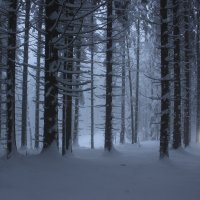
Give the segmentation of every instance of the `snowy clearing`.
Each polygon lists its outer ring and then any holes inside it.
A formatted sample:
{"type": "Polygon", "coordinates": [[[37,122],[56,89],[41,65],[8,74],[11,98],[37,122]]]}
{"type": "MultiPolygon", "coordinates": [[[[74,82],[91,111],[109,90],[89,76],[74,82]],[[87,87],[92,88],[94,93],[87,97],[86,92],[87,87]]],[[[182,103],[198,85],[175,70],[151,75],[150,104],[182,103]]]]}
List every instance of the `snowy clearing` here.
{"type": "Polygon", "coordinates": [[[117,146],[113,152],[107,153],[102,149],[92,150],[85,148],[76,148],[71,156],[62,157],[54,150],[47,153],[36,156],[32,156],[26,157],[18,155],[7,161],[1,158],[0,163],[0,194],[2,200],[95,200],[167,200],[171,199],[182,200],[200,200],[200,150],[199,146],[191,147],[186,150],[170,151],[170,160],[158,160],[159,154],[158,150],[159,144],[154,142],[144,142],[140,146],[127,144],[117,146]]]}

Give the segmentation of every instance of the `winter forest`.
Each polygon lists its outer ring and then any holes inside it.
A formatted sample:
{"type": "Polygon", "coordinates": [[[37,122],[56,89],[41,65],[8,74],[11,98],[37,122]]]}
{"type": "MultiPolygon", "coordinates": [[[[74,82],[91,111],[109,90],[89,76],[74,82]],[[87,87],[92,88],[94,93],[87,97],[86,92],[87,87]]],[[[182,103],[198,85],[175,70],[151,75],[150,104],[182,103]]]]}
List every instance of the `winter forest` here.
{"type": "Polygon", "coordinates": [[[25,200],[94,200],[166,200],[170,199],[185,200],[198,200],[200,196],[200,120],[200,0],[0,0],[0,193],[4,200],[18,199],[25,200]]]}

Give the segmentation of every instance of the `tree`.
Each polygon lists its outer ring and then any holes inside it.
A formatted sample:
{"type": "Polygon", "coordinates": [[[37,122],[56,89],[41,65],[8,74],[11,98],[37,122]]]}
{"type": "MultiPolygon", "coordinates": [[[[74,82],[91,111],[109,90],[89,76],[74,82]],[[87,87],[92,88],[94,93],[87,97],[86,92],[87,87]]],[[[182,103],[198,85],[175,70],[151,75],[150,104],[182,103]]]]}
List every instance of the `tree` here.
{"type": "Polygon", "coordinates": [[[16,65],[15,61],[16,55],[16,42],[17,22],[17,11],[18,1],[16,0],[9,0],[8,3],[8,38],[7,59],[7,154],[9,157],[11,153],[16,150],[15,133],[15,75],[16,65]]]}
{"type": "Polygon", "coordinates": [[[112,147],[112,73],[113,59],[112,61],[113,53],[113,48],[112,50],[113,44],[113,40],[112,35],[113,35],[112,31],[113,17],[113,0],[107,0],[107,32],[106,39],[107,37],[106,52],[106,108],[105,127],[105,146],[104,144],[105,150],[111,151],[112,147]]]}
{"type": "Polygon", "coordinates": [[[28,102],[27,104],[28,96],[28,69],[29,51],[29,40],[30,22],[30,15],[31,1],[29,0],[26,1],[25,12],[25,27],[24,40],[24,44],[23,63],[23,80],[22,89],[23,87],[22,96],[22,128],[21,139],[21,143],[22,147],[25,146],[27,146],[27,112],[28,102]]]}
{"type": "Polygon", "coordinates": [[[168,78],[169,74],[168,64],[169,66],[168,57],[168,20],[167,22],[168,16],[168,10],[167,6],[168,1],[166,1],[160,0],[160,12],[161,32],[160,36],[161,38],[161,117],[160,138],[160,158],[168,157],[169,156],[168,152],[169,132],[169,124],[170,120],[169,111],[169,82],[168,78]]]}
{"type": "Polygon", "coordinates": [[[58,51],[56,47],[56,45],[54,41],[58,36],[57,26],[57,22],[59,7],[59,2],[55,0],[46,0],[45,3],[45,11],[46,15],[45,20],[45,78],[44,83],[45,81],[44,102],[44,144],[43,148],[44,150],[48,149],[51,145],[57,138],[58,130],[57,120],[58,110],[57,106],[58,94],[57,78],[58,68],[59,67],[58,62],[58,51]]]}
{"type": "Polygon", "coordinates": [[[180,4],[179,0],[173,0],[173,28],[174,56],[174,64],[173,62],[174,68],[174,118],[173,137],[173,148],[176,149],[180,147],[181,145],[181,93],[180,66],[180,38],[179,21],[180,19],[179,14],[180,16],[179,9],[179,4],[180,4]]]}

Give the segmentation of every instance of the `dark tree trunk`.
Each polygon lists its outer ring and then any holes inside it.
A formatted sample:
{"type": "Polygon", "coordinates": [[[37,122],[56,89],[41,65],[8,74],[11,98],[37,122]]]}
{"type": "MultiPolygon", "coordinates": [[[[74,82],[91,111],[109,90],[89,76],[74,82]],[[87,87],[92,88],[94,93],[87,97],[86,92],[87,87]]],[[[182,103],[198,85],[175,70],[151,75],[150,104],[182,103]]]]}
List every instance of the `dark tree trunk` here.
{"type": "Polygon", "coordinates": [[[42,25],[43,23],[41,17],[42,19],[43,13],[43,9],[44,0],[40,0],[40,2],[38,14],[38,25],[37,46],[37,61],[36,78],[36,94],[35,111],[35,148],[38,148],[39,146],[39,140],[40,122],[40,110],[40,81],[41,63],[42,45],[42,35],[40,30],[42,29],[42,25]]]}
{"type": "Polygon", "coordinates": [[[8,56],[7,63],[7,155],[9,156],[16,147],[15,134],[15,70],[16,66],[15,62],[16,54],[16,41],[17,21],[17,9],[18,1],[16,0],[11,0],[9,1],[8,26],[8,32],[9,30],[8,37],[8,47],[7,58],[8,56]]]}
{"type": "Polygon", "coordinates": [[[169,82],[168,78],[169,74],[168,64],[169,66],[168,59],[168,46],[167,48],[168,42],[168,23],[167,21],[168,17],[167,4],[168,6],[167,1],[160,0],[160,7],[161,27],[161,98],[162,96],[161,103],[161,118],[160,137],[160,158],[168,157],[168,148],[169,128],[170,119],[169,114],[169,104],[170,106],[169,99],[169,82]]]}
{"type": "Polygon", "coordinates": [[[185,56],[184,54],[185,60],[185,95],[184,114],[184,144],[186,148],[189,145],[190,141],[190,57],[189,53],[190,55],[189,47],[190,49],[189,42],[190,42],[189,39],[189,4],[188,0],[186,0],[184,3],[184,19],[185,27],[184,25],[185,30],[184,37],[184,50],[185,56]]]}
{"type": "Polygon", "coordinates": [[[58,129],[57,120],[58,110],[57,106],[58,96],[57,79],[58,65],[58,51],[55,46],[55,44],[53,40],[58,37],[56,22],[57,24],[56,19],[51,17],[52,15],[53,14],[58,13],[58,2],[55,0],[47,0],[45,1],[46,5],[45,10],[46,11],[45,24],[45,34],[46,32],[45,39],[45,86],[44,97],[45,95],[44,102],[44,150],[48,148],[57,138],[58,129]]]}
{"type": "Polygon", "coordinates": [[[21,142],[21,146],[27,146],[27,110],[28,102],[27,104],[28,96],[27,86],[28,84],[28,70],[29,48],[29,40],[30,22],[30,10],[31,4],[30,0],[28,0],[26,1],[25,14],[25,29],[24,40],[24,44],[23,63],[23,82],[22,89],[23,87],[22,96],[22,124],[21,142]]]}
{"type": "MultiPolygon", "coordinates": [[[[94,41],[94,33],[92,30],[91,37],[91,149],[94,149],[94,43],[93,45],[94,41]]],[[[91,17],[91,23],[93,29],[94,23],[94,15],[92,12],[91,17]]],[[[93,0],[92,1],[92,6],[93,4],[93,0]]]]}
{"type": "Polygon", "coordinates": [[[179,0],[173,0],[173,30],[174,50],[174,118],[173,137],[173,148],[176,149],[180,147],[181,145],[181,92],[180,73],[180,41],[179,36],[180,38],[179,21],[179,0]]]}
{"type": "Polygon", "coordinates": [[[196,48],[197,56],[197,116],[196,133],[196,142],[199,143],[200,141],[200,21],[199,23],[200,15],[200,3],[198,0],[197,2],[197,44],[196,48]]]}
{"type": "Polygon", "coordinates": [[[112,34],[112,30],[113,18],[112,19],[113,5],[112,7],[113,0],[107,0],[107,38],[106,57],[106,107],[105,126],[105,146],[104,144],[105,150],[111,151],[113,143],[112,145],[112,75],[113,71],[112,69],[113,63],[112,65],[113,59],[113,52],[112,48],[113,48],[112,34]]]}

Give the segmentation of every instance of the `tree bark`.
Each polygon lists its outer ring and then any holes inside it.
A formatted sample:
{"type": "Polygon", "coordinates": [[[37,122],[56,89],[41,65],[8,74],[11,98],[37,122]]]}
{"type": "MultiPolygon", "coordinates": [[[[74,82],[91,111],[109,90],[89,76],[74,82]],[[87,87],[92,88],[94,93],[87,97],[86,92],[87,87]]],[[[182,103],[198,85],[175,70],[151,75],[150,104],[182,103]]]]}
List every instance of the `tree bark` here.
{"type": "Polygon", "coordinates": [[[27,115],[28,97],[28,90],[27,92],[28,86],[28,69],[29,51],[29,40],[30,22],[30,10],[31,4],[30,0],[28,0],[26,1],[25,14],[25,29],[24,40],[24,44],[23,63],[23,82],[22,89],[23,87],[22,96],[22,118],[21,131],[22,129],[21,136],[21,146],[27,146],[27,115]]]}
{"type": "Polygon", "coordinates": [[[174,50],[174,95],[174,118],[173,137],[173,148],[176,149],[180,147],[181,145],[181,92],[180,73],[180,41],[179,18],[179,0],[173,0],[173,30],[174,50]]]}
{"type": "Polygon", "coordinates": [[[169,66],[168,59],[168,46],[167,48],[168,42],[168,23],[167,21],[168,17],[167,4],[168,6],[167,1],[160,0],[160,8],[161,28],[161,98],[161,117],[160,138],[160,158],[168,157],[170,155],[168,154],[169,126],[170,119],[169,112],[169,104],[170,106],[169,97],[169,82],[168,78],[169,74],[168,64],[169,66]]]}
{"type": "Polygon", "coordinates": [[[105,145],[104,143],[105,150],[110,151],[111,151],[113,145],[112,142],[112,77],[113,69],[112,71],[113,61],[113,47],[112,30],[113,20],[112,16],[113,8],[112,3],[113,5],[113,0],[107,0],[107,34],[106,61],[106,108],[105,127],[105,145]]]}

